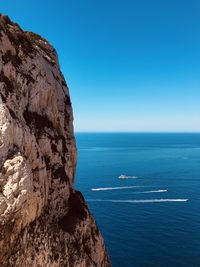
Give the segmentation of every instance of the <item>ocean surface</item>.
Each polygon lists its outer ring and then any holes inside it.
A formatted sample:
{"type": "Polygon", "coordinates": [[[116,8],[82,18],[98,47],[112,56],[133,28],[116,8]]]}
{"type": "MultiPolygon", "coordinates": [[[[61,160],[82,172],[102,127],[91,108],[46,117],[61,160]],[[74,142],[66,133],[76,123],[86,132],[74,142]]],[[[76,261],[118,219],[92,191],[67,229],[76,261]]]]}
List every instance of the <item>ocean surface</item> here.
{"type": "Polygon", "coordinates": [[[78,159],[76,177],[76,189],[82,192],[97,223],[103,235],[112,263],[114,267],[200,267],[200,134],[187,134],[119,133],[77,133],[76,137],[78,152],[78,159]],[[117,178],[122,174],[129,176],[127,179],[121,180],[117,178]]]}

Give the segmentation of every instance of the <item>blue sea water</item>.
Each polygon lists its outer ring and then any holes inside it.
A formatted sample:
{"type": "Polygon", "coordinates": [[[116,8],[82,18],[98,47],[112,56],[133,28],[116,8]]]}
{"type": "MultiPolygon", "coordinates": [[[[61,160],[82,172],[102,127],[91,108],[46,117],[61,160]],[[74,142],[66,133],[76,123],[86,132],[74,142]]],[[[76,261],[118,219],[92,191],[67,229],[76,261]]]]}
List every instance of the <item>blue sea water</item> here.
{"type": "Polygon", "coordinates": [[[187,134],[125,133],[77,133],[76,137],[78,152],[78,159],[76,177],[76,189],[82,192],[97,223],[103,235],[112,263],[114,267],[200,267],[200,261],[200,138],[200,134],[187,134]],[[133,176],[137,176],[137,178],[121,180],[117,177],[122,174],[133,176]],[[93,191],[90,189],[98,189],[93,191]]]}

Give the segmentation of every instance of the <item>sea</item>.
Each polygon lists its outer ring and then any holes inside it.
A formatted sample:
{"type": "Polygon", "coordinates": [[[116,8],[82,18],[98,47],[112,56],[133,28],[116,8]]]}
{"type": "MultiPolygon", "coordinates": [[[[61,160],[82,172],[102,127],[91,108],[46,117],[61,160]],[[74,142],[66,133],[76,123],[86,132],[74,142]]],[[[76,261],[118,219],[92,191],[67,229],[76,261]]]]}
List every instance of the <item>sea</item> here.
{"type": "Polygon", "coordinates": [[[103,236],[113,267],[200,267],[200,134],[196,133],[76,133],[78,156],[75,187],[82,192],[91,212],[95,218],[98,226],[103,236]],[[119,179],[119,175],[125,175],[126,179],[119,179]]]}

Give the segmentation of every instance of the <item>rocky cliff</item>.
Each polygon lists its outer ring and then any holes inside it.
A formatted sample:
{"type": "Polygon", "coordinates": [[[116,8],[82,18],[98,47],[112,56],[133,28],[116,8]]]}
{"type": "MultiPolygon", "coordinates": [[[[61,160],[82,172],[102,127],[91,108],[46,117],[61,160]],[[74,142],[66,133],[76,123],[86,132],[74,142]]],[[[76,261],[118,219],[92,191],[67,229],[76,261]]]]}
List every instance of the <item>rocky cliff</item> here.
{"type": "Polygon", "coordinates": [[[56,51],[45,39],[31,32],[25,32],[16,24],[10,21],[8,17],[0,15],[0,266],[46,267],[67,266],[71,267],[110,266],[103,240],[94,220],[90,213],[81,193],[74,190],[74,179],[76,163],[76,148],[73,130],[73,119],[71,103],[67,85],[59,67],[56,51]]]}

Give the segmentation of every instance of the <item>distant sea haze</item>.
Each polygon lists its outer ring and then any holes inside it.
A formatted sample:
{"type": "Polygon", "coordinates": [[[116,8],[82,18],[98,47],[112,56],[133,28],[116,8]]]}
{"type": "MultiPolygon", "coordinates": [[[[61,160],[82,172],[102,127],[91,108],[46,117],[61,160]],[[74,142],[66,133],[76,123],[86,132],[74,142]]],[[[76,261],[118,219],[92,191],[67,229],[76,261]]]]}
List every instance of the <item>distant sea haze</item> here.
{"type": "Polygon", "coordinates": [[[129,266],[139,267],[143,266],[166,267],[192,267],[199,266],[200,260],[199,248],[200,244],[200,223],[198,214],[200,203],[200,134],[179,133],[145,133],[112,133],[77,133],[76,137],[78,149],[78,159],[76,179],[76,188],[81,190],[103,234],[114,267],[129,266]],[[119,179],[120,174],[129,177],[137,177],[134,179],[119,179]]]}

